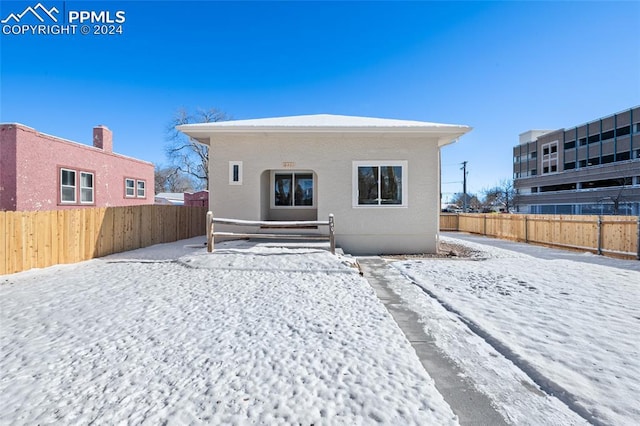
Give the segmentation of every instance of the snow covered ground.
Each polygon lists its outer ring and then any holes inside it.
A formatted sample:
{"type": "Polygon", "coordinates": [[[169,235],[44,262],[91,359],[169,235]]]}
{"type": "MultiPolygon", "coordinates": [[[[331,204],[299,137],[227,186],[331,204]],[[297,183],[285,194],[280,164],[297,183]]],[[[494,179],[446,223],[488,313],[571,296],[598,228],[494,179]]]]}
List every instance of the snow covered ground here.
{"type": "Polygon", "coordinates": [[[435,339],[437,345],[461,367],[478,388],[492,398],[503,415],[515,424],[568,424],[585,423],[584,418],[595,424],[640,425],[640,272],[564,260],[545,260],[497,248],[447,238],[446,240],[479,250],[479,260],[455,260],[431,259],[394,262],[392,266],[415,283],[394,281],[393,289],[410,309],[420,313],[425,331],[435,339]],[[582,418],[562,412],[561,407],[538,409],[540,403],[548,404],[549,397],[538,400],[524,398],[527,389],[538,393],[543,390],[556,396],[582,418]]]}
{"type": "Polygon", "coordinates": [[[240,242],[222,244],[213,255],[201,248],[189,248],[184,241],[119,254],[73,265],[65,265],[0,277],[0,424],[123,424],[217,424],[221,423],[296,424],[457,424],[457,419],[439,393],[403,334],[365,281],[346,261],[314,248],[274,248],[240,242]]]}

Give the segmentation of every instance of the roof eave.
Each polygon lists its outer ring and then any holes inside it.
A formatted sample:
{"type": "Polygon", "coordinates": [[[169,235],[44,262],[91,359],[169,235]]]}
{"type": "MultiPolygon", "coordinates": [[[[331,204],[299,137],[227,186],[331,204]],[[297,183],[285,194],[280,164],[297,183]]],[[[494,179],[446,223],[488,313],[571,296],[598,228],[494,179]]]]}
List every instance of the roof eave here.
{"type": "Polygon", "coordinates": [[[409,126],[405,127],[358,127],[336,126],[219,126],[193,125],[181,125],[176,127],[176,129],[186,134],[193,139],[202,144],[209,145],[211,134],[223,135],[227,134],[250,133],[267,133],[276,134],[299,133],[328,133],[371,134],[387,134],[422,135],[439,136],[439,147],[454,142],[458,138],[472,130],[470,126],[453,126],[413,127],[409,126]]]}

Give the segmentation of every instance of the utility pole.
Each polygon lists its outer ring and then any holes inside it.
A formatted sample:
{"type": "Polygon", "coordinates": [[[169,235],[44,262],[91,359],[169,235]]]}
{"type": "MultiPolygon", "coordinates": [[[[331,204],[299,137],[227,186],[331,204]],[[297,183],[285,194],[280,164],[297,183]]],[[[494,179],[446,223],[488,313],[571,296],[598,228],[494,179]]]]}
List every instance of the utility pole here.
{"type": "Polygon", "coordinates": [[[463,170],[463,213],[467,213],[467,188],[466,190],[467,184],[467,170],[466,172],[467,161],[463,161],[461,170],[463,170]]]}

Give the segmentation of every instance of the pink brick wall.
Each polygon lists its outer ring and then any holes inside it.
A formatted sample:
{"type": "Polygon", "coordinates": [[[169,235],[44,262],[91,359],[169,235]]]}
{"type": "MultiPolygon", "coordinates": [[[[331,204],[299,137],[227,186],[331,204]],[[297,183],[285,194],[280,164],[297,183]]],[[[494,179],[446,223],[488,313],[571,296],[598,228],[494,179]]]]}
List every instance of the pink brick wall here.
{"type": "Polygon", "coordinates": [[[0,210],[48,210],[85,207],[99,207],[153,204],[154,198],[154,167],[151,163],[111,153],[112,139],[111,133],[105,126],[99,126],[94,129],[94,145],[103,146],[104,150],[100,148],[76,143],[40,133],[33,129],[19,124],[0,125],[0,189],[0,210]],[[60,199],[60,167],[76,171],[76,204],[62,203],[60,199]],[[79,188],[80,172],[89,172],[94,174],[94,204],[80,204],[79,188]],[[146,193],[144,198],[125,197],[125,178],[145,181],[146,193]]]}

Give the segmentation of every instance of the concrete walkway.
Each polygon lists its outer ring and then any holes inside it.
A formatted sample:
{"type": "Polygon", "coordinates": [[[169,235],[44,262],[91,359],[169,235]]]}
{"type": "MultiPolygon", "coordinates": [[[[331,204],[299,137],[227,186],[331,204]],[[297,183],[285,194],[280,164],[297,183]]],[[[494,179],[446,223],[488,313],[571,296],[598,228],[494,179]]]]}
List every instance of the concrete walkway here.
{"type": "Polygon", "coordinates": [[[636,271],[640,272],[640,261],[636,260],[627,260],[601,256],[589,253],[552,248],[538,245],[517,242],[462,232],[441,232],[440,235],[480,244],[496,247],[529,255],[537,258],[550,260],[557,259],[561,259],[594,264],[636,271]]]}
{"type": "Polygon", "coordinates": [[[434,343],[433,338],[425,333],[418,316],[415,312],[405,309],[402,305],[399,297],[389,287],[389,279],[405,279],[400,275],[394,277],[390,274],[385,261],[378,257],[359,257],[357,258],[365,277],[412,345],[425,369],[433,379],[436,387],[459,419],[461,425],[507,425],[504,419],[496,410],[487,396],[475,389],[473,385],[462,378],[463,374],[459,367],[443,354],[434,343]]]}

